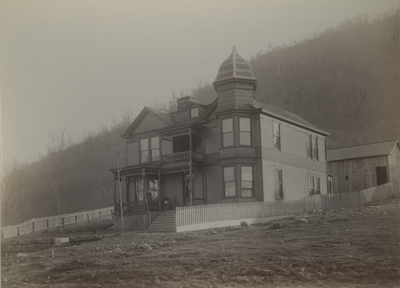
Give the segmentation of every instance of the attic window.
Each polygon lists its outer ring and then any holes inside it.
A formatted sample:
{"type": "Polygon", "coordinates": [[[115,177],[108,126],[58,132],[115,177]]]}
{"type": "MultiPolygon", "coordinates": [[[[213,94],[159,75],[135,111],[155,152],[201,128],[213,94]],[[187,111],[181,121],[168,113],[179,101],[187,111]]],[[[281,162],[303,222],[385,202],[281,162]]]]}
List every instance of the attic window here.
{"type": "Polygon", "coordinates": [[[196,108],[191,108],[190,111],[190,118],[196,118],[200,115],[198,115],[199,110],[198,112],[198,107],[194,107],[196,108]]]}

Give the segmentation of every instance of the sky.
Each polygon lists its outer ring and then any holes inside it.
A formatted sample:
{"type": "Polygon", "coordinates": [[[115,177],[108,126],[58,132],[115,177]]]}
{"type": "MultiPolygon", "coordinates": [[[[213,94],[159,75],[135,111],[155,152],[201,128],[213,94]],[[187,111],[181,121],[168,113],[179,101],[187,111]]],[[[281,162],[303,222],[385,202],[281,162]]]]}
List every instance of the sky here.
{"type": "Polygon", "coordinates": [[[399,7],[399,0],[203,0],[199,1],[103,0],[1,0],[0,32],[1,152],[3,165],[16,161],[28,163],[38,160],[40,155],[45,155],[49,144],[56,135],[63,131],[77,141],[84,135],[122,120],[122,114],[131,113],[136,116],[143,108],[155,102],[167,102],[171,97],[172,91],[189,93],[190,88],[201,82],[212,83],[216,76],[219,66],[230,54],[234,45],[242,57],[248,60],[261,50],[265,52],[269,44],[276,46],[311,36],[356,15],[363,13],[375,14],[399,7]]]}

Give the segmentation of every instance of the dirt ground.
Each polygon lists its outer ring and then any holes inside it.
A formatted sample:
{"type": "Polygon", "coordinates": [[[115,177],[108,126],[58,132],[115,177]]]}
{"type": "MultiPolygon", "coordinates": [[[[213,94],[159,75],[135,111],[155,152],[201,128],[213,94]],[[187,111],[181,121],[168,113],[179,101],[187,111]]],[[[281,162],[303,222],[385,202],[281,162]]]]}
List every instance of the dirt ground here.
{"type": "Polygon", "coordinates": [[[103,240],[55,248],[53,258],[50,250],[2,258],[1,266],[2,278],[2,287],[400,287],[400,197],[383,202],[359,208],[321,213],[312,213],[298,217],[291,217],[250,227],[237,227],[181,233],[151,234],[141,233],[105,234],[103,240]]]}

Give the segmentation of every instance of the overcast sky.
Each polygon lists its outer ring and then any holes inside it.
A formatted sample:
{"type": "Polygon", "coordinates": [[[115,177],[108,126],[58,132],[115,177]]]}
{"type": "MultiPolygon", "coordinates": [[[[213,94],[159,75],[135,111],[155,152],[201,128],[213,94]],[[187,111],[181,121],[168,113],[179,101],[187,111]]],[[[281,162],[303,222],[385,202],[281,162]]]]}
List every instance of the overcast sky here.
{"type": "Polygon", "coordinates": [[[103,125],[111,126],[114,120],[121,121],[121,114],[131,111],[136,114],[153,101],[165,102],[172,96],[172,89],[178,93],[196,85],[201,80],[211,83],[215,78],[219,65],[229,56],[234,45],[241,56],[247,59],[261,50],[266,51],[268,44],[279,45],[303,38],[336,25],[343,20],[364,12],[372,14],[399,7],[399,0],[273,0],[254,1],[248,0],[172,1],[52,0],[2,0],[1,6],[1,87],[2,153],[3,163],[8,163],[13,159],[30,162],[37,160],[39,153],[45,154],[52,135],[64,129],[76,139],[84,133],[97,130],[103,125]]]}

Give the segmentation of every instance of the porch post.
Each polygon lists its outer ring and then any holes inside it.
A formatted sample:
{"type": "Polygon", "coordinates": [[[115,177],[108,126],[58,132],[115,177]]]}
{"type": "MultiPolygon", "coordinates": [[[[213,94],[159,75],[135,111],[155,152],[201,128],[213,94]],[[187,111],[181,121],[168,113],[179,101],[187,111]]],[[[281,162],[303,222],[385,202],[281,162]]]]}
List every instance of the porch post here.
{"type": "Polygon", "coordinates": [[[126,182],[126,197],[128,204],[130,201],[130,179],[131,178],[127,177],[126,182]]]}
{"type": "Polygon", "coordinates": [[[115,173],[114,175],[114,210],[116,213],[117,209],[116,209],[117,207],[117,194],[116,183],[117,179],[115,173]]]}
{"type": "Polygon", "coordinates": [[[190,201],[190,205],[193,206],[193,202],[192,187],[192,129],[190,126],[189,131],[189,139],[190,145],[189,158],[189,191],[190,201]]]}
{"type": "Polygon", "coordinates": [[[158,169],[158,186],[159,192],[158,190],[159,194],[158,192],[159,196],[158,194],[159,202],[158,200],[159,204],[158,202],[159,207],[159,211],[161,211],[162,207],[161,206],[162,197],[161,196],[161,169],[158,169]]]}

